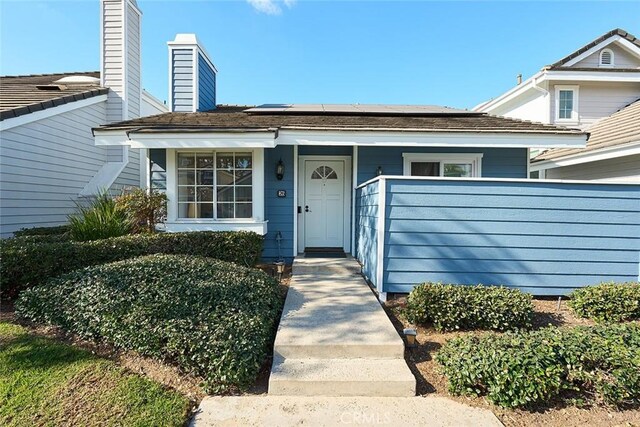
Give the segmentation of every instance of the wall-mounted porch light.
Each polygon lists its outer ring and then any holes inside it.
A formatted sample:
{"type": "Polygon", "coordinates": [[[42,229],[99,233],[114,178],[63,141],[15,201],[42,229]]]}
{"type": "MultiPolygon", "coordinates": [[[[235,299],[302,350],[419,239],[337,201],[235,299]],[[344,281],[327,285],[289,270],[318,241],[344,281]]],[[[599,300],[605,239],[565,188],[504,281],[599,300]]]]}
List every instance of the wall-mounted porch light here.
{"type": "Polygon", "coordinates": [[[380,166],[378,166],[376,172],[376,176],[380,176],[383,175],[383,168],[380,166]]]}
{"type": "Polygon", "coordinates": [[[283,162],[281,158],[277,163],[276,168],[276,176],[277,180],[282,180],[284,176],[285,167],[283,162]]]}

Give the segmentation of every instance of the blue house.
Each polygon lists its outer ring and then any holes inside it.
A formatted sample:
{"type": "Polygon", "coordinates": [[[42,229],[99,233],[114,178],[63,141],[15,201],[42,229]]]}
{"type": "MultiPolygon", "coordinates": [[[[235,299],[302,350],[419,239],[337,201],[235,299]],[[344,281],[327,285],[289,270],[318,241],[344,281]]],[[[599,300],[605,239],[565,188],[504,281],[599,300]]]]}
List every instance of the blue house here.
{"type": "Polygon", "coordinates": [[[356,257],[383,300],[389,292],[408,292],[416,284],[427,280],[464,283],[504,284],[539,294],[564,294],[571,289],[603,280],[638,280],[640,245],[640,186],[635,185],[528,180],[529,149],[584,147],[589,136],[583,131],[444,107],[388,105],[291,105],[231,106],[215,105],[216,69],[210,56],[193,35],[179,35],[169,44],[171,113],[103,125],[94,129],[96,145],[137,148],[150,160],[149,186],[166,191],[169,201],[166,228],[168,232],[206,230],[249,230],[265,235],[265,261],[283,257],[288,261],[311,250],[338,250],[356,257]]]}

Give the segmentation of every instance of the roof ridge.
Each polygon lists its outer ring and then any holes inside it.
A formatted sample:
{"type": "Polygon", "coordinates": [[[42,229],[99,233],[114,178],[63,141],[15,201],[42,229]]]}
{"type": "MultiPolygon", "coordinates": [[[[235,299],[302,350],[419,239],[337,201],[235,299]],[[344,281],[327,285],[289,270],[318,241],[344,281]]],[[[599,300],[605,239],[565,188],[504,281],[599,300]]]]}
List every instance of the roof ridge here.
{"type": "Polygon", "coordinates": [[[616,35],[623,37],[640,48],[640,39],[637,38],[632,34],[621,28],[615,28],[597,37],[597,38],[581,47],[558,61],[542,68],[555,68],[561,66],[609,38],[616,35]]]}

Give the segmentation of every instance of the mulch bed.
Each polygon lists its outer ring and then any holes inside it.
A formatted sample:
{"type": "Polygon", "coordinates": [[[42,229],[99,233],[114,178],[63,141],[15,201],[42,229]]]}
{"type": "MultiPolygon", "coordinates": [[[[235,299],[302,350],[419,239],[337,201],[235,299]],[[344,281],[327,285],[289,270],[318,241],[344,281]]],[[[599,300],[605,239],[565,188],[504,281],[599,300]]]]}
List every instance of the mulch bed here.
{"type": "MultiPolygon", "coordinates": [[[[417,381],[417,394],[422,395],[433,394],[450,398],[468,405],[490,409],[505,426],[523,427],[528,426],[552,427],[585,426],[640,426],[640,410],[629,410],[623,411],[597,406],[592,406],[581,408],[568,405],[564,402],[552,402],[549,406],[535,408],[531,411],[504,409],[490,403],[483,398],[471,398],[448,395],[446,377],[439,373],[433,357],[446,341],[460,335],[477,334],[481,332],[439,332],[432,328],[419,326],[417,330],[417,347],[405,350],[405,359],[417,381]]],[[[548,326],[571,327],[581,325],[593,325],[592,321],[574,317],[568,307],[565,300],[561,300],[558,308],[558,298],[537,298],[533,300],[535,312],[533,322],[535,328],[548,326]]],[[[409,324],[401,313],[406,301],[405,297],[388,300],[383,306],[400,335],[403,328],[415,326],[409,324]]]]}

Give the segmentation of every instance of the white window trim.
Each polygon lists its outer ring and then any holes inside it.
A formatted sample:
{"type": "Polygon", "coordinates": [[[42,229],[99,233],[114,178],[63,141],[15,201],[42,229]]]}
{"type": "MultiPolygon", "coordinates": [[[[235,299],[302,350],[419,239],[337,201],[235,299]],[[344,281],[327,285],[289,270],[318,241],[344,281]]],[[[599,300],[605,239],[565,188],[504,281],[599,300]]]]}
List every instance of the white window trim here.
{"type": "Polygon", "coordinates": [[[411,162],[438,162],[441,164],[440,168],[440,177],[444,176],[444,170],[443,163],[472,163],[472,172],[471,177],[482,177],[482,163],[483,153],[403,153],[403,175],[407,176],[411,176],[411,162]]]}
{"type": "Polygon", "coordinates": [[[606,68],[613,68],[615,64],[615,56],[614,51],[608,48],[604,48],[606,49],[602,49],[599,55],[599,67],[606,68]],[[602,57],[605,52],[609,53],[611,58],[611,63],[609,64],[604,64],[602,61],[602,57]]]}
{"type": "Polygon", "coordinates": [[[250,225],[255,224],[260,225],[259,229],[266,233],[266,225],[264,209],[264,149],[259,148],[251,150],[232,148],[218,148],[214,149],[167,149],[167,196],[168,200],[167,225],[167,231],[177,231],[201,229],[233,230],[250,228],[254,231],[250,225]],[[240,152],[249,152],[253,154],[252,214],[252,218],[219,219],[197,218],[178,218],[178,206],[177,157],[179,152],[227,152],[225,151],[240,152]]]}
{"type": "Polygon", "coordinates": [[[569,124],[579,124],[579,85],[555,85],[555,112],[554,116],[556,122],[560,123],[569,124]],[[573,107],[572,114],[570,119],[561,118],[559,117],[560,105],[559,106],[560,99],[559,95],[560,91],[565,91],[569,90],[573,91],[573,107]]]}

